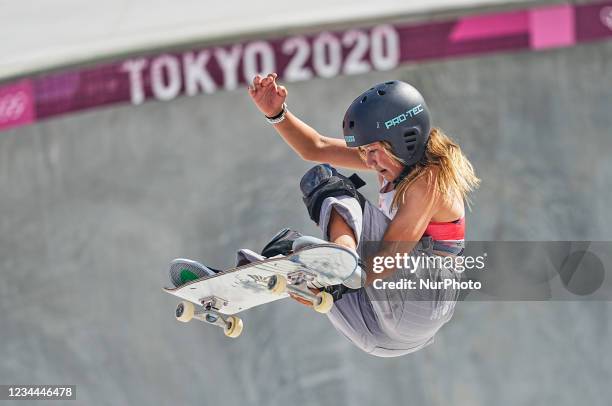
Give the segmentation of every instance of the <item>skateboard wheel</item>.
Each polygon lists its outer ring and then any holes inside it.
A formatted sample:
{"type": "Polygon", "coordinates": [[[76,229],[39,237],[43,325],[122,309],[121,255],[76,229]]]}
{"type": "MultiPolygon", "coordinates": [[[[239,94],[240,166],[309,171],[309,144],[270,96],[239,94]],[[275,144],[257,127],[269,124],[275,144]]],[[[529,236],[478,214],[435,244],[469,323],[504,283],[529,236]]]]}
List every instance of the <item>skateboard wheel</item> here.
{"type": "Polygon", "coordinates": [[[228,337],[235,338],[239,336],[242,332],[243,328],[243,324],[242,320],[238,317],[234,316],[230,316],[226,321],[226,324],[224,328],[224,334],[228,337]]]}
{"type": "Polygon", "coordinates": [[[319,299],[318,303],[313,303],[313,309],[318,312],[324,314],[329,312],[333,306],[334,300],[332,295],[327,292],[323,291],[316,294],[319,299]]]}
{"type": "Polygon", "coordinates": [[[188,301],[183,301],[179,303],[175,311],[175,316],[178,321],[185,322],[189,322],[193,317],[195,312],[195,308],[194,304],[188,301]]]}
{"type": "Polygon", "coordinates": [[[285,277],[281,275],[275,275],[270,278],[268,285],[268,288],[272,293],[277,294],[281,294],[285,292],[287,284],[287,281],[285,277]]]}

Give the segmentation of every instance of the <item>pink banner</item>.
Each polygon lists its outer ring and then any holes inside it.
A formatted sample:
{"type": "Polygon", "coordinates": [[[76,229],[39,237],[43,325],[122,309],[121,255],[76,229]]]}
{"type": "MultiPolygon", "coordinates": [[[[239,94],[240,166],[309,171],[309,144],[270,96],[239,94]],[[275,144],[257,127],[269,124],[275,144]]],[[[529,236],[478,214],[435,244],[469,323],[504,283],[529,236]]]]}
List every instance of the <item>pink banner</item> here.
{"type": "Polygon", "coordinates": [[[457,42],[476,39],[480,39],[500,37],[511,35],[517,35],[526,34],[529,29],[528,13],[524,11],[478,16],[472,16],[460,19],[454,28],[450,38],[452,42],[457,42]]]}
{"type": "Polygon", "coordinates": [[[573,46],[576,42],[575,17],[574,8],[569,5],[560,5],[558,6],[545,7],[529,11],[530,40],[531,49],[540,49],[573,46]]]}
{"type": "Polygon", "coordinates": [[[145,57],[131,58],[87,68],[44,75],[0,87],[0,130],[27,124],[37,120],[86,109],[127,102],[137,105],[149,100],[168,101],[186,95],[210,94],[246,86],[247,81],[259,73],[277,72],[282,81],[291,82],[395,69],[402,64],[511,51],[527,51],[572,46],[578,43],[612,38],[612,1],[603,3],[580,5],[561,4],[507,12],[467,16],[447,21],[415,24],[381,25],[334,32],[325,32],[304,36],[300,35],[269,40],[255,40],[178,52],[162,52],[145,57]]]}
{"type": "Polygon", "coordinates": [[[35,121],[34,99],[30,80],[23,80],[10,85],[0,87],[0,130],[5,130],[14,127],[29,124],[35,121]]]}

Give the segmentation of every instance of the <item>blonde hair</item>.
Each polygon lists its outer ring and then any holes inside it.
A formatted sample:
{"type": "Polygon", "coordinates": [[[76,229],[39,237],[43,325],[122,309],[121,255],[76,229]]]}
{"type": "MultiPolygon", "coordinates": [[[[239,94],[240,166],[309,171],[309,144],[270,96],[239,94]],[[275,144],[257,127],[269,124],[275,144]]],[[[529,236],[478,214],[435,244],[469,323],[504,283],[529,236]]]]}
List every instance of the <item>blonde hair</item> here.
{"type": "MultiPolygon", "coordinates": [[[[430,136],[425,153],[425,158],[415,165],[414,169],[396,186],[396,192],[391,205],[395,210],[404,200],[404,196],[409,187],[423,176],[428,176],[428,183],[433,182],[437,190],[446,201],[450,201],[454,198],[460,198],[466,201],[470,209],[469,193],[479,187],[480,181],[476,176],[472,165],[462,152],[458,144],[438,128],[433,128],[430,132],[430,136]],[[432,171],[435,167],[437,171],[432,171]],[[435,178],[432,177],[435,172],[435,178]]],[[[401,159],[392,152],[391,145],[387,142],[381,141],[384,150],[388,155],[401,163],[406,163],[401,159]]],[[[359,148],[361,157],[365,160],[365,155],[363,149],[359,148]]]]}

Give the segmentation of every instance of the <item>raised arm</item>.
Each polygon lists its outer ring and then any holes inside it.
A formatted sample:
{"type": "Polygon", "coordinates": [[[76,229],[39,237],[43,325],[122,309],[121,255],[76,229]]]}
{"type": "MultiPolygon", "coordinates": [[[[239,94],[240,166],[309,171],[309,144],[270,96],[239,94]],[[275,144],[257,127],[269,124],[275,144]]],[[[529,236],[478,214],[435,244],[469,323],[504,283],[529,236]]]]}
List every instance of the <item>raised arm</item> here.
{"type": "MultiPolygon", "coordinates": [[[[328,163],[334,166],[360,170],[365,170],[369,169],[361,159],[357,150],[352,148],[348,148],[343,140],[324,136],[295,116],[291,112],[287,112],[284,120],[277,124],[273,125],[276,130],[287,143],[302,159],[315,162],[328,163]]],[[[281,112],[288,93],[286,88],[276,83],[277,74],[273,73],[264,78],[258,75],[254,78],[252,83],[249,87],[249,95],[259,110],[268,117],[274,117],[281,112]]]]}

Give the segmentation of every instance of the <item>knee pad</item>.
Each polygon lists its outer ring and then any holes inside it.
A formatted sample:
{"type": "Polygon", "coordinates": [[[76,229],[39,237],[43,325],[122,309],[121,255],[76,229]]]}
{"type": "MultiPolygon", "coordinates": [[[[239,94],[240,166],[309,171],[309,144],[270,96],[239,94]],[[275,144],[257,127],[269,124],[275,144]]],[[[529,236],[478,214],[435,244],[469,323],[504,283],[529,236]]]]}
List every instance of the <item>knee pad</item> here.
{"type": "Polygon", "coordinates": [[[349,196],[357,199],[362,209],[364,209],[366,198],[357,190],[366,184],[358,175],[354,174],[349,177],[344,176],[338,173],[335,168],[328,164],[319,164],[307,171],[300,181],[300,186],[303,196],[303,200],[307,208],[310,217],[315,223],[319,224],[321,207],[324,200],[328,197],[349,196]]]}

